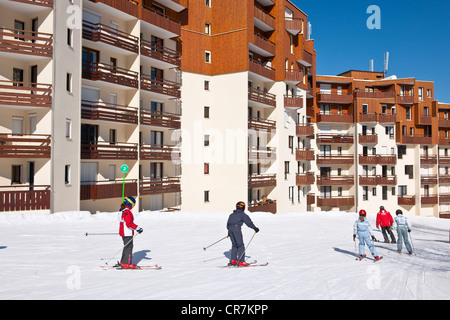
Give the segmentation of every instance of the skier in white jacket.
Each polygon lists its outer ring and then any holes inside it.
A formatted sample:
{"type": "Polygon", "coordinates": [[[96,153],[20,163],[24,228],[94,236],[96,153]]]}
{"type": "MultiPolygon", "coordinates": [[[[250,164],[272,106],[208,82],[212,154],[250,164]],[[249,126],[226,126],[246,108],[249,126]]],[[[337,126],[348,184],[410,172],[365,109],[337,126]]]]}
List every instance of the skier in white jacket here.
{"type": "Polygon", "coordinates": [[[371,227],[369,221],[366,220],[366,216],[367,214],[365,210],[360,210],[359,215],[359,219],[354,223],[353,240],[356,241],[356,235],[359,239],[359,249],[360,259],[366,258],[365,251],[365,245],[367,245],[375,260],[379,260],[381,259],[378,255],[376,249],[371,240],[376,241],[371,227]]]}
{"type": "Polygon", "coordinates": [[[394,219],[398,235],[397,248],[397,252],[401,253],[402,249],[402,244],[404,240],[405,244],[405,245],[409,254],[413,253],[411,245],[408,238],[408,233],[411,232],[411,225],[407,218],[403,216],[402,210],[398,209],[396,212],[396,216],[394,219]]]}

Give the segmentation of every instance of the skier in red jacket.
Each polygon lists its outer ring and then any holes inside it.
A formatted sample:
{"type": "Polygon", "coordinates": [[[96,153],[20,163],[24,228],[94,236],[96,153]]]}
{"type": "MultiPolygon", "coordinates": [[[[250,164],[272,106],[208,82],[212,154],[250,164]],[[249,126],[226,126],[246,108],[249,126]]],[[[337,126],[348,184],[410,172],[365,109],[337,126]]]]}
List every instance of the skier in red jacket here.
{"type": "Polygon", "coordinates": [[[133,269],[138,267],[132,263],[133,240],[134,232],[135,231],[140,234],[144,230],[134,223],[134,218],[133,214],[131,210],[134,206],[136,201],[133,197],[126,197],[123,202],[121,206],[121,210],[119,212],[119,222],[120,220],[119,235],[122,237],[124,245],[122,255],[121,261],[115,266],[118,268],[133,269]]]}
{"type": "Polygon", "coordinates": [[[394,222],[392,217],[390,213],[382,206],[380,206],[380,210],[377,215],[376,222],[376,226],[379,230],[379,226],[381,226],[383,236],[385,241],[383,242],[388,243],[389,243],[389,239],[388,234],[388,232],[391,238],[391,243],[396,243],[396,240],[394,235],[392,231],[392,226],[394,222]]]}

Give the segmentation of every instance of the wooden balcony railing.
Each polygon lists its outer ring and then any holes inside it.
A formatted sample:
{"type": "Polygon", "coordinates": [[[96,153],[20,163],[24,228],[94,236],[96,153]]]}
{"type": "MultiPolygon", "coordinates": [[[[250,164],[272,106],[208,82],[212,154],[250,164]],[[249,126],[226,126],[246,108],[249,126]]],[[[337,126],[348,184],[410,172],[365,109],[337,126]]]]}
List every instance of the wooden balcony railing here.
{"type": "Polygon", "coordinates": [[[284,107],[287,108],[292,108],[296,109],[303,108],[304,102],[304,97],[302,96],[286,96],[285,94],[284,99],[284,107]]]}
{"type": "Polygon", "coordinates": [[[180,150],[177,146],[154,145],[140,145],[140,160],[176,160],[180,159],[180,150]]]}
{"type": "Polygon", "coordinates": [[[297,18],[287,18],[286,16],[285,21],[285,27],[288,32],[295,36],[303,31],[303,19],[297,18]]]}
{"type": "Polygon", "coordinates": [[[266,187],[274,187],[277,185],[276,176],[275,174],[256,174],[252,175],[248,175],[248,188],[250,189],[266,187]]]}
{"type": "Polygon", "coordinates": [[[397,103],[400,104],[413,104],[414,102],[414,95],[398,95],[397,98],[397,103]]]}
{"type": "Polygon", "coordinates": [[[269,160],[273,161],[276,160],[276,148],[268,147],[262,147],[250,146],[249,149],[249,159],[256,160],[269,160]]]}
{"type": "Polygon", "coordinates": [[[354,196],[331,197],[328,198],[320,197],[318,195],[317,200],[317,206],[320,207],[350,207],[354,206],[355,201],[354,196]]]}
{"type": "Polygon", "coordinates": [[[325,165],[326,164],[354,164],[354,156],[352,155],[317,155],[316,158],[317,163],[325,165]]]}
{"type": "Polygon", "coordinates": [[[422,195],[421,198],[421,204],[424,205],[433,205],[438,204],[438,195],[432,194],[428,194],[430,195],[422,195]]]}
{"type": "Polygon", "coordinates": [[[276,95],[260,90],[249,88],[248,91],[248,98],[250,101],[254,101],[271,107],[275,107],[276,105],[276,95]]]}
{"type": "Polygon", "coordinates": [[[177,98],[181,98],[181,89],[180,84],[169,80],[162,79],[158,79],[154,77],[147,75],[141,74],[141,89],[168,96],[177,98]]]}
{"type": "Polygon", "coordinates": [[[255,31],[254,36],[253,44],[269,53],[269,54],[274,55],[275,55],[275,48],[276,44],[263,36],[259,33],[256,33],[255,31]]]}
{"type": "Polygon", "coordinates": [[[275,214],[277,213],[277,209],[276,200],[272,200],[264,203],[261,203],[249,204],[248,207],[249,212],[269,212],[275,214]]]}
{"type": "Polygon", "coordinates": [[[51,135],[44,135],[34,134],[30,135],[20,134],[0,134],[0,158],[44,158],[49,159],[51,156],[51,135]]]}
{"type": "Polygon", "coordinates": [[[163,112],[151,112],[150,110],[140,109],[140,123],[145,125],[168,128],[173,129],[181,129],[181,120],[180,115],[176,114],[169,113],[163,112]]]}
{"type": "Polygon", "coordinates": [[[248,128],[250,129],[262,131],[268,131],[266,132],[275,131],[276,129],[276,121],[265,119],[261,119],[252,117],[248,119],[248,128]]]}
{"type": "MultiPolygon", "coordinates": [[[[81,181],[80,186],[80,200],[95,200],[104,199],[119,198],[122,196],[123,180],[118,178],[117,180],[91,181],[81,181]]],[[[125,195],[137,196],[137,180],[125,179],[124,190],[125,195]]]]}
{"type": "Polygon", "coordinates": [[[97,102],[82,100],[81,107],[81,116],[83,119],[96,120],[100,120],[116,122],[120,123],[137,124],[138,122],[138,113],[137,108],[125,106],[114,104],[106,104],[102,102],[97,102]]]}
{"type": "Polygon", "coordinates": [[[11,186],[0,186],[0,212],[27,211],[46,210],[50,210],[50,201],[51,193],[50,186],[32,185],[15,185],[11,186]]]}
{"type": "Polygon", "coordinates": [[[271,81],[275,81],[275,69],[258,61],[250,59],[249,62],[249,69],[250,71],[259,75],[266,78],[271,81]]]}
{"type": "Polygon", "coordinates": [[[396,185],[397,183],[397,177],[395,176],[359,176],[359,184],[362,185],[372,185],[370,186],[377,185],[396,185]]]}
{"type": "Polygon", "coordinates": [[[140,46],[141,50],[141,54],[147,57],[161,61],[169,64],[175,67],[181,67],[181,53],[176,51],[160,45],[156,43],[144,40],[141,39],[140,46]]]}
{"type": "Polygon", "coordinates": [[[353,102],[353,97],[352,95],[344,94],[332,94],[321,93],[317,94],[317,101],[321,103],[331,103],[348,104],[352,104],[353,102]]]}
{"type": "Polygon", "coordinates": [[[396,114],[388,113],[383,113],[379,114],[379,122],[382,123],[395,123],[396,121],[396,114]]]}
{"type": "Polygon", "coordinates": [[[124,12],[137,18],[139,17],[139,1],[137,0],[91,0],[89,1],[96,2],[100,2],[105,4],[120,11],[124,12]]]}
{"type": "Polygon", "coordinates": [[[346,176],[340,175],[342,176],[325,176],[317,175],[316,182],[317,185],[326,186],[331,186],[344,185],[348,186],[356,184],[355,183],[355,181],[354,176],[350,175],[346,176]]]}
{"type": "Polygon", "coordinates": [[[320,122],[324,122],[343,123],[353,123],[354,119],[353,114],[345,114],[347,113],[339,114],[326,114],[318,113],[317,116],[317,121],[320,122]]]}
{"type": "Polygon", "coordinates": [[[286,70],[285,71],[285,80],[286,82],[290,82],[295,84],[302,83],[303,81],[304,75],[302,70],[294,70],[288,69],[286,70]]]}
{"type": "Polygon", "coordinates": [[[359,116],[359,122],[377,122],[377,119],[378,117],[377,113],[360,113],[359,116]]]}
{"type": "Polygon", "coordinates": [[[140,180],[139,185],[140,194],[143,195],[155,194],[174,193],[181,192],[181,186],[179,177],[166,177],[164,178],[156,178],[140,180]]]}
{"type": "Polygon", "coordinates": [[[255,5],[255,18],[256,18],[268,26],[273,30],[275,29],[275,18],[268,13],[262,8],[261,8],[257,5],[255,5]]]}
{"type": "Polygon", "coordinates": [[[137,144],[131,143],[125,143],[102,141],[104,142],[92,142],[89,144],[81,143],[81,159],[109,159],[136,160],[138,159],[137,144]]]}
{"type": "Polygon", "coordinates": [[[139,38],[127,33],[105,25],[100,23],[94,24],[88,21],[83,21],[83,28],[82,35],[84,39],[89,40],[95,42],[100,42],[135,53],[139,53],[139,38]]]}
{"type": "Polygon", "coordinates": [[[179,21],[168,16],[163,13],[159,12],[144,4],[142,12],[142,20],[147,22],[160,28],[170,32],[178,36],[181,35],[181,24],[179,21]]]}
{"type": "Polygon", "coordinates": [[[421,184],[424,185],[430,185],[437,184],[438,182],[438,176],[436,175],[430,175],[426,174],[428,175],[421,175],[421,184]]]}
{"type": "Polygon", "coordinates": [[[369,134],[359,134],[358,137],[358,142],[361,144],[377,144],[378,142],[378,136],[377,134],[373,134],[367,135],[369,134]]]}
{"type": "Polygon", "coordinates": [[[395,155],[359,155],[359,164],[365,164],[363,165],[369,164],[373,165],[378,164],[384,165],[389,164],[393,164],[394,166],[397,162],[397,156],[395,155]]]}
{"type": "Polygon", "coordinates": [[[396,138],[396,142],[398,143],[407,144],[432,144],[432,137],[430,136],[417,135],[411,136],[404,136],[400,134],[397,132],[396,138]]]}
{"type": "Polygon", "coordinates": [[[343,143],[350,144],[354,143],[354,140],[353,135],[349,134],[350,135],[332,134],[318,134],[316,135],[317,143],[343,143]]]}
{"type": "Polygon", "coordinates": [[[29,31],[0,27],[0,51],[14,53],[38,56],[41,57],[47,57],[51,58],[53,55],[53,36],[52,34],[33,31],[29,31]]]}
{"type": "Polygon", "coordinates": [[[420,160],[421,164],[437,164],[438,160],[438,159],[437,155],[420,155],[420,160]]]}
{"type": "Polygon", "coordinates": [[[134,88],[138,88],[138,73],[130,70],[112,65],[101,63],[92,63],[88,64],[83,62],[82,69],[82,77],[89,80],[96,81],[102,81],[134,88]]]}
{"type": "Polygon", "coordinates": [[[37,5],[39,6],[52,8],[53,6],[53,0],[12,0],[12,1],[29,4],[37,5]]]}
{"type": "Polygon", "coordinates": [[[382,99],[393,99],[395,100],[396,95],[396,91],[373,92],[355,91],[354,94],[354,98],[359,98],[382,99]]]}
{"type": "Polygon", "coordinates": [[[313,185],[315,182],[315,176],[313,172],[306,172],[308,173],[297,174],[296,177],[296,185],[313,185]]]}
{"type": "Polygon", "coordinates": [[[296,160],[299,161],[311,161],[315,160],[315,153],[313,149],[297,149],[296,152],[296,160]]]}
{"type": "Polygon", "coordinates": [[[399,195],[398,198],[398,205],[406,205],[411,206],[415,205],[415,196],[403,195],[399,195]]]}
{"type": "Polygon", "coordinates": [[[296,135],[299,136],[310,136],[314,137],[314,128],[312,125],[308,124],[297,124],[296,129],[296,135]]]}
{"type": "Polygon", "coordinates": [[[23,82],[0,80],[0,105],[24,107],[35,107],[52,108],[52,84],[46,84],[23,82]]]}

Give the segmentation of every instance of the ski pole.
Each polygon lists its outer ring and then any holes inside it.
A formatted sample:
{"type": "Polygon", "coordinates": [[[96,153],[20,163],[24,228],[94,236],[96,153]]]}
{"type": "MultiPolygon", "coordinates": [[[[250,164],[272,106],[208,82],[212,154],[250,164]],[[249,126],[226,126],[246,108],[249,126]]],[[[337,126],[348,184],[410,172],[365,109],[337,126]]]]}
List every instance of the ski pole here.
{"type": "Polygon", "coordinates": [[[414,246],[412,237],[411,232],[408,232],[410,237],[412,249],[413,249],[414,254],[416,254],[415,247],[414,246]]]}
{"type": "Polygon", "coordinates": [[[119,233],[90,233],[86,232],[85,236],[86,234],[86,236],[91,235],[116,235],[119,233]]]}
{"type": "Polygon", "coordinates": [[[206,249],[224,240],[230,236],[228,234],[227,236],[219,240],[208,246],[203,248],[203,250],[207,251],[206,250],[206,249]]]}
{"type": "Polygon", "coordinates": [[[245,254],[245,253],[253,239],[257,232],[255,232],[247,245],[244,249],[244,251],[241,255],[237,261],[241,261],[241,259],[245,254]]]}
{"type": "Polygon", "coordinates": [[[123,249],[124,248],[130,244],[133,240],[135,237],[139,235],[139,233],[136,233],[121,249],[115,253],[111,259],[107,262],[104,264],[108,265],[111,260],[115,259],[115,258],[123,249]]]}

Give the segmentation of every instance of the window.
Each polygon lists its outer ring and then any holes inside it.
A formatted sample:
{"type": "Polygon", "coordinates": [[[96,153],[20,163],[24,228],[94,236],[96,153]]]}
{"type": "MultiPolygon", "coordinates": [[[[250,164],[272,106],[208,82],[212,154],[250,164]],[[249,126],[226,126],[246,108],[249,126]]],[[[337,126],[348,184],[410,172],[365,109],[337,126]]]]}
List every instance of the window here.
{"type": "Polygon", "coordinates": [[[11,176],[11,184],[22,184],[22,165],[12,165],[11,176]]]}
{"type": "Polygon", "coordinates": [[[208,174],[210,173],[209,168],[210,170],[210,164],[208,163],[204,163],[204,174],[208,174]]]}
{"type": "Polygon", "coordinates": [[[290,170],[289,171],[290,164],[289,166],[289,161],[285,161],[284,164],[284,169],[285,179],[289,178],[288,177],[289,172],[290,170]]]}
{"type": "Polygon", "coordinates": [[[72,126],[71,119],[66,119],[65,124],[65,137],[68,139],[72,138],[71,137],[71,132],[72,126]]]}
{"type": "Polygon", "coordinates": [[[205,190],[204,193],[204,201],[205,203],[209,203],[210,201],[210,192],[209,190],[205,190]]]}
{"type": "Polygon", "coordinates": [[[210,144],[210,135],[204,135],[204,146],[209,146],[210,144]]]}
{"type": "Polygon", "coordinates": [[[68,73],[66,75],[66,91],[70,93],[72,92],[72,74],[68,73]]]}
{"type": "Polygon", "coordinates": [[[385,186],[382,186],[382,200],[386,200],[388,199],[387,194],[387,188],[389,187],[385,186]]]}
{"type": "Polygon", "coordinates": [[[431,89],[427,89],[427,96],[428,98],[432,98],[432,90],[431,89]]]}
{"type": "Polygon", "coordinates": [[[69,165],[65,165],[65,173],[64,177],[66,186],[68,184],[70,184],[71,180],[71,166],[69,165]]]}
{"type": "Polygon", "coordinates": [[[411,107],[406,107],[406,120],[411,120],[411,107]]]}
{"type": "Polygon", "coordinates": [[[407,195],[407,186],[405,185],[399,185],[398,188],[398,196],[400,197],[406,195],[407,195]]]}
{"type": "Polygon", "coordinates": [[[209,119],[210,117],[210,107],[206,106],[204,108],[204,117],[205,119],[209,119]]]}
{"type": "Polygon", "coordinates": [[[291,150],[291,154],[295,153],[294,152],[294,137],[292,136],[288,136],[288,143],[289,147],[291,150]]]}
{"type": "Polygon", "coordinates": [[[368,186],[363,186],[363,201],[367,201],[368,199],[368,186]]]}
{"type": "Polygon", "coordinates": [[[205,34],[210,35],[211,35],[211,24],[209,23],[205,23],[205,34]]]}
{"type": "Polygon", "coordinates": [[[205,51],[205,62],[207,63],[211,63],[211,52],[209,51],[205,51]]]}
{"type": "Polygon", "coordinates": [[[210,89],[210,82],[209,80],[205,80],[204,83],[204,90],[205,90],[209,91],[210,89]]]}
{"type": "Polygon", "coordinates": [[[211,1],[213,0],[205,0],[205,6],[211,8],[211,1]]]}
{"type": "Polygon", "coordinates": [[[294,203],[294,188],[295,187],[291,186],[289,188],[289,200],[292,202],[290,203],[294,203]]]}
{"type": "Polygon", "coordinates": [[[23,69],[13,68],[13,85],[16,86],[23,86],[23,73],[24,73],[23,69]]]}
{"type": "Polygon", "coordinates": [[[67,43],[71,48],[73,45],[73,30],[69,28],[67,28],[67,43]]]}
{"type": "Polygon", "coordinates": [[[414,178],[413,171],[413,165],[405,165],[405,175],[408,175],[409,177],[409,179],[413,179],[414,178]]]}
{"type": "Polygon", "coordinates": [[[418,89],[418,93],[419,101],[423,101],[423,87],[419,87],[418,89]]]}

